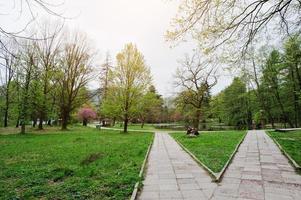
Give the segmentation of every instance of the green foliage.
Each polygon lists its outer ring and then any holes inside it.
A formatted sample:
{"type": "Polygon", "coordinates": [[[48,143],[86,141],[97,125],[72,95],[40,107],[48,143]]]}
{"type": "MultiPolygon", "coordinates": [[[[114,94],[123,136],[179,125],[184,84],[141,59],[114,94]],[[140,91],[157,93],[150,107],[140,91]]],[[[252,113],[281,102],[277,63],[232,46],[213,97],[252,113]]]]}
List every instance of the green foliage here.
{"type": "Polygon", "coordinates": [[[176,133],[170,134],[182,144],[198,158],[202,162],[209,168],[216,173],[220,172],[228,160],[235,149],[236,146],[241,140],[246,133],[245,131],[225,131],[221,132],[201,132],[199,137],[193,138],[188,137],[182,133],[176,133]]]}
{"type": "Polygon", "coordinates": [[[136,182],[139,180],[138,174],[146,152],[152,138],[152,134],[148,133],[137,133],[122,134],[118,131],[101,131],[89,128],[77,128],[73,127],[68,133],[57,131],[43,132],[43,134],[34,133],[26,135],[12,135],[0,136],[0,199],[119,199],[121,200],[129,198],[136,182]]]}
{"type": "Polygon", "coordinates": [[[106,97],[103,101],[102,106],[102,112],[107,116],[111,116],[117,118],[122,118],[125,124],[124,128],[124,132],[128,131],[127,130],[127,124],[130,118],[136,117],[138,112],[138,104],[142,101],[147,89],[151,83],[151,78],[150,69],[146,66],[144,58],[142,54],[135,45],[130,43],[124,46],[126,47],[116,56],[117,62],[117,66],[113,68],[110,72],[109,76],[109,80],[106,97]]]}

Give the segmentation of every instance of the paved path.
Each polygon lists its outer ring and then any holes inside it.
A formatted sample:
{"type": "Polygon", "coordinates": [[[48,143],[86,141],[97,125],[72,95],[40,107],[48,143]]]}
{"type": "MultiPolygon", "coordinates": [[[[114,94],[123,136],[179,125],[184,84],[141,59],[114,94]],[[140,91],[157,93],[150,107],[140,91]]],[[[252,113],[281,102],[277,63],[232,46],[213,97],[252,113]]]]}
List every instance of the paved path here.
{"type": "Polygon", "coordinates": [[[275,200],[279,199],[284,200],[288,199],[291,200],[301,200],[301,176],[296,174],[292,166],[288,162],[287,158],[283,155],[279,149],[269,136],[263,131],[249,131],[244,141],[240,147],[232,162],[226,172],[221,182],[213,195],[212,199],[242,199],[275,200]]]}
{"type": "Polygon", "coordinates": [[[138,199],[148,200],[159,199],[185,199],[206,200],[210,198],[217,184],[211,183],[211,179],[205,170],[198,165],[167,133],[156,133],[153,145],[149,157],[145,179],[143,183],[144,185],[141,194],[138,199]]]}
{"type": "Polygon", "coordinates": [[[151,199],[212,199],[217,200],[222,199],[229,200],[233,199],[240,200],[245,199],[268,200],[301,200],[301,176],[296,174],[293,168],[274,143],[263,131],[249,131],[245,139],[227,170],[221,183],[217,184],[211,182],[211,179],[205,171],[185,152],[181,148],[168,134],[160,133],[156,133],[155,140],[150,155],[148,163],[148,167],[143,189],[139,198],[144,200],[151,199]]]}

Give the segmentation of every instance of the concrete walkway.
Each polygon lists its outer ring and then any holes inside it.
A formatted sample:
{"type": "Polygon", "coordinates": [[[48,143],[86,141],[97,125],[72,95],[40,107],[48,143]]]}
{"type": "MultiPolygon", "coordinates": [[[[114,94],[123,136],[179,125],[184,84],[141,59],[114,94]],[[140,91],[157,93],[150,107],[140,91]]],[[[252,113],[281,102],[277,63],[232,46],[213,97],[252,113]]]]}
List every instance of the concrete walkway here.
{"type": "Polygon", "coordinates": [[[147,171],[144,182],[143,181],[144,186],[140,195],[138,198],[142,200],[175,199],[207,200],[211,197],[213,192],[216,187],[216,183],[211,183],[211,179],[205,170],[198,165],[167,133],[156,133],[152,149],[150,153],[147,167],[147,171]]]}
{"type": "Polygon", "coordinates": [[[241,145],[232,162],[226,172],[223,179],[214,193],[212,199],[241,199],[274,200],[301,200],[301,176],[297,174],[289,163],[287,159],[268,135],[263,131],[249,131],[244,141],[241,145]]]}
{"type": "Polygon", "coordinates": [[[167,133],[156,133],[155,139],[148,162],[146,176],[141,194],[137,199],[197,199],[195,200],[210,199],[218,200],[222,199],[229,200],[233,199],[280,200],[301,200],[301,176],[297,174],[289,163],[287,159],[264,131],[249,131],[245,139],[227,170],[221,183],[217,184],[211,182],[211,179],[205,171],[184,151],[181,148],[167,133]]]}

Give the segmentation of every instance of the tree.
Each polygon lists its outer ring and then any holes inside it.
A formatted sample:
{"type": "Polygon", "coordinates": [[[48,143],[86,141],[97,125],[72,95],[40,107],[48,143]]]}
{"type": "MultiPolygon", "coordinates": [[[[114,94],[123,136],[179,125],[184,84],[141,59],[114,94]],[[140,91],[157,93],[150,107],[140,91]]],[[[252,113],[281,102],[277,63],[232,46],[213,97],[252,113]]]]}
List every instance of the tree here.
{"type": "Polygon", "coordinates": [[[84,107],[80,109],[78,113],[78,117],[81,121],[82,119],[83,125],[83,126],[87,126],[87,123],[90,121],[88,120],[95,119],[97,115],[95,111],[92,109],[88,107],[84,107]]]}
{"type": "Polygon", "coordinates": [[[21,61],[20,65],[22,66],[22,78],[20,82],[21,86],[21,93],[20,110],[20,116],[21,134],[25,134],[25,128],[26,122],[28,118],[29,112],[28,114],[30,92],[29,93],[32,82],[36,77],[37,73],[37,67],[38,63],[37,62],[36,47],[36,43],[34,42],[28,42],[26,43],[25,43],[20,56],[21,57],[21,61]]]}
{"type": "Polygon", "coordinates": [[[6,46],[7,49],[9,49],[9,52],[2,49],[1,52],[1,56],[0,56],[4,61],[5,62],[0,65],[3,66],[5,72],[4,83],[2,83],[4,86],[4,90],[3,92],[5,97],[4,116],[4,127],[8,127],[8,117],[10,105],[12,100],[11,99],[11,84],[13,80],[14,74],[15,76],[16,65],[18,60],[17,57],[18,52],[17,54],[18,49],[16,43],[13,41],[8,41],[8,43],[6,46]]]}
{"type": "Polygon", "coordinates": [[[108,94],[106,98],[102,107],[106,114],[107,115],[113,114],[113,116],[117,116],[123,119],[124,125],[124,132],[127,132],[128,123],[131,117],[137,115],[137,106],[150,84],[151,80],[150,70],[146,65],[142,53],[138,51],[137,47],[131,43],[125,45],[124,49],[116,55],[117,62],[117,66],[114,67],[110,75],[110,82],[108,88],[108,94]]]}
{"type": "Polygon", "coordinates": [[[40,95],[41,101],[37,106],[38,110],[39,122],[39,129],[43,129],[43,123],[47,118],[49,107],[48,102],[49,104],[51,90],[55,87],[56,83],[53,81],[55,74],[57,70],[57,63],[59,59],[60,47],[60,42],[61,44],[59,33],[60,29],[60,25],[53,26],[49,23],[45,23],[37,37],[43,39],[37,41],[37,52],[39,60],[39,78],[42,91],[40,95]]]}
{"type": "Polygon", "coordinates": [[[175,76],[176,80],[176,85],[180,88],[180,92],[178,95],[178,105],[187,106],[191,106],[191,108],[193,123],[194,128],[198,129],[201,118],[204,113],[205,104],[209,103],[210,94],[210,90],[217,82],[215,66],[211,63],[207,61],[201,61],[200,55],[196,52],[191,58],[186,55],[185,59],[181,62],[182,66],[178,68],[175,76]]]}
{"type": "Polygon", "coordinates": [[[230,43],[235,43],[235,52],[239,48],[244,54],[250,44],[255,41],[256,36],[259,37],[264,34],[266,35],[270,33],[276,28],[276,32],[272,32],[278,37],[279,33],[284,33],[288,34],[300,30],[300,13],[301,3],[297,0],[278,0],[274,1],[270,0],[258,1],[244,1],[230,0],[226,1],[206,0],[182,0],[182,4],[180,6],[179,12],[173,22],[174,29],[167,32],[167,37],[172,40],[182,39],[188,32],[192,33],[192,36],[197,39],[202,47],[209,50],[215,49],[224,44],[228,51],[230,43]]]}
{"type": "Polygon", "coordinates": [[[63,49],[60,56],[60,69],[57,75],[57,80],[59,87],[59,100],[60,114],[62,122],[62,130],[66,130],[70,117],[71,112],[73,111],[83,103],[89,99],[89,95],[87,93],[85,88],[90,80],[93,79],[93,75],[91,73],[93,69],[93,54],[90,48],[85,36],[79,33],[75,33],[71,35],[66,34],[64,40],[63,49]]]}
{"type": "Polygon", "coordinates": [[[289,74],[287,79],[287,83],[289,87],[287,90],[291,91],[293,98],[292,100],[294,109],[293,110],[294,115],[293,119],[295,127],[298,127],[301,122],[300,100],[301,94],[301,43],[301,39],[300,35],[293,35],[292,37],[288,37],[290,38],[285,42],[284,47],[285,50],[284,55],[284,64],[285,66],[288,70],[289,74]]]}
{"type": "Polygon", "coordinates": [[[230,125],[234,126],[238,129],[241,129],[251,127],[252,121],[252,116],[250,116],[249,107],[248,102],[249,104],[248,95],[248,94],[246,90],[246,84],[239,78],[234,78],[234,79],[230,86],[226,88],[223,92],[223,100],[222,100],[224,115],[223,113],[223,118],[229,126],[230,125]]]}
{"type": "Polygon", "coordinates": [[[280,53],[276,50],[273,50],[270,54],[265,63],[263,71],[262,84],[266,89],[270,91],[273,98],[274,98],[278,105],[280,109],[282,117],[282,118],[286,124],[287,123],[292,127],[293,125],[289,117],[288,112],[286,108],[287,108],[284,104],[281,93],[281,83],[280,74],[282,66],[282,61],[280,53]]]}
{"type": "MultiPolygon", "coordinates": [[[[99,102],[99,106],[100,110],[99,111],[99,115],[102,111],[101,112],[102,105],[106,98],[108,94],[109,79],[109,75],[111,72],[113,66],[112,65],[111,57],[109,53],[107,52],[105,60],[106,61],[102,64],[100,72],[100,87],[99,102]]],[[[102,115],[102,124],[105,125],[105,121],[104,118],[106,117],[103,112],[102,115]]],[[[112,116],[113,120],[113,127],[115,124],[116,116],[112,116]]]]}
{"type": "Polygon", "coordinates": [[[156,94],[156,91],[154,86],[151,86],[146,94],[144,94],[142,98],[138,104],[138,108],[139,118],[141,121],[141,128],[143,128],[146,120],[149,119],[149,120],[155,118],[151,115],[155,115],[158,107],[161,106],[160,95],[156,94]]]}

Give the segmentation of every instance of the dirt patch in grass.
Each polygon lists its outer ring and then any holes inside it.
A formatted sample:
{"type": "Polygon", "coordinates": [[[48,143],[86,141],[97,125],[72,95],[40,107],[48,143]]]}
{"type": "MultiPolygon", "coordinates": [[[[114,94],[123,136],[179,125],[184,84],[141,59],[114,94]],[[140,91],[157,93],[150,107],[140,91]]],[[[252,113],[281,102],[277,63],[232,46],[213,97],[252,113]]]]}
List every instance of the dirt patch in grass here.
{"type": "Polygon", "coordinates": [[[52,178],[53,182],[56,182],[63,181],[65,178],[70,177],[74,175],[74,171],[68,168],[57,168],[53,170],[52,169],[51,175],[52,173],[52,178]]]}
{"type": "Polygon", "coordinates": [[[91,154],[87,156],[84,160],[82,160],[80,164],[83,165],[88,165],[99,159],[103,157],[103,154],[101,153],[91,153],[91,154]]]}
{"type": "Polygon", "coordinates": [[[76,143],[77,142],[82,142],[86,140],[83,138],[79,138],[81,137],[77,138],[73,141],[76,143]]]}

